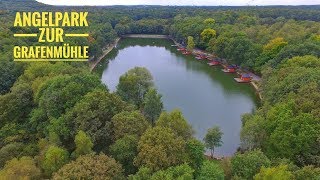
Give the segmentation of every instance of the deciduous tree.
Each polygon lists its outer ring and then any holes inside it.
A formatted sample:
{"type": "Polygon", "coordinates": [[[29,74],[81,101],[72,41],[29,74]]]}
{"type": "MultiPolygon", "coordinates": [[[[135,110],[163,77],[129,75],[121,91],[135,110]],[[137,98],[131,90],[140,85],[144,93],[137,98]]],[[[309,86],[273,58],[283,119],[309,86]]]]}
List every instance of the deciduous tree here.
{"type": "Polygon", "coordinates": [[[212,158],[214,153],[214,148],[216,147],[220,147],[222,145],[222,141],[221,139],[223,134],[218,126],[214,126],[214,127],[208,129],[207,133],[204,138],[205,144],[208,149],[210,149],[211,153],[212,158]]]}
{"type": "Polygon", "coordinates": [[[156,121],[156,126],[164,127],[172,129],[175,134],[185,139],[186,140],[192,137],[193,132],[192,128],[188,123],[186,119],[184,118],[182,113],[180,110],[176,109],[171,112],[163,112],[160,116],[157,122],[156,121]]]}
{"type": "Polygon", "coordinates": [[[243,154],[236,154],[233,158],[232,156],[231,162],[232,174],[237,177],[247,179],[252,179],[256,173],[257,174],[259,172],[261,167],[269,167],[271,163],[269,159],[259,150],[253,150],[255,151],[250,151],[243,154]]]}
{"type": "Polygon", "coordinates": [[[74,161],[72,161],[69,163],[63,166],[58,172],[54,174],[53,178],[54,180],[75,179],[102,179],[121,180],[125,179],[123,174],[123,170],[120,164],[115,161],[114,159],[102,154],[97,155],[89,154],[90,155],[85,155],[81,156],[74,161]]]}
{"type": "Polygon", "coordinates": [[[294,175],[289,171],[287,170],[287,166],[285,165],[279,165],[281,166],[274,167],[270,167],[268,168],[262,167],[259,173],[254,176],[254,179],[256,180],[260,180],[277,179],[286,180],[290,180],[294,179],[294,175]]]}
{"type": "Polygon", "coordinates": [[[195,178],[198,180],[208,180],[208,179],[223,180],[224,178],[224,174],[223,170],[219,165],[219,164],[213,161],[205,161],[201,168],[199,175],[195,178]]]}
{"type": "Polygon", "coordinates": [[[127,175],[135,173],[137,169],[134,165],[133,162],[137,154],[138,138],[137,136],[131,135],[128,135],[116,140],[115,143],[110,146],[110,153],[113,158],[114,158],[123,165],[124,170],[127,175]]]}
{"type": "Polygon", "coordinates": [[[137,167],[144,166],[150,168],[154,172],[163,169],[165,169],[171,166],[180,164],[186,161],[186,153],[185,146],[186,142],[180,137],[175,135],[170,128],[161,127],[157,126],[158,127],[151,128],[146,131],[140,139],[138,146],[138,154],[134,162],[137,167]]]}
{"type": "Polygon", "coordinates": [[[73,155],[75,158],[80,157],[78,156],[83,155],[88,154],[93,152],[92,147],[93,149],[93,144],[90,137],[84,132],[85,131],[80,130],[75,137],[74,143],[75,141],[76,148],[73,155]]]}
{"type": "Polygon", "coordinates": [[[133,111],[131,112],[125,111],[115,115],[112,119],[113,131],[113,135],[115,140],[119,139],[127,135],[134,135],[138,137],[140,137],[146,130],[149,126],[150,126],[148,122],[144,117],[139,111],[133,111]]]}
{"type": "Polygon", "coordinates": [[[139,107],[141,107],[143,100],[144,97],[149,88],[153,87],[153,78],[151,74],[146,68],[140,67],[135,67],[120,77],[119,82],[117,86],[117,94],[125,101],[129,102],[138,106],[139,107]]]}
{"type": "Polygon", "coordinates": [[[38,179],[40,176],[40,170],[36,165],[36,164],[32,158],[24,156],[19,159],[15,158],[7,162],[5,166],[0,172],[1,179],[38,179]]]}
{"type": "Polygon", "coordinates": [[[187,41],[187,48],[190,52],[191,51],[193,50],[195,46],[194,39],[192,36],[188,36],[187,41]]]}
{"type": "Polygon", "coordinates": [[[143,112],[146,118],[147,118],[153,125],[155,122],[159,117],[163,109],[163,104],[161,99],[162,95],[158,94],[156,89],[152,88],[150,89],[149,89],[144,98],[144,103],[143,101],[144,106],[143,108],[143,112]]]}
{"type": "Polygon", "coordinates": [[[49,177],[55,172],[60,169],[63,165],[67,163],[69,159],[69,155],[67,151],[59,147],[54,146],[50,146],[45,153],[43,162],[41,163],[42,167],[44,170],[45,174],[49,177]]]}

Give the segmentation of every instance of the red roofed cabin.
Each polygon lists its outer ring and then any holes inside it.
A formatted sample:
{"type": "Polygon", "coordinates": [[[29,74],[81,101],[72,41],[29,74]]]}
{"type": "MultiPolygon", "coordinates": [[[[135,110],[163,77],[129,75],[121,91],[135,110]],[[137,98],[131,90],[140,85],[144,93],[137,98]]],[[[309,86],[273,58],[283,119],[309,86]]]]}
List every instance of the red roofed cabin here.
{"type": "Polygon", "coordinates": [[[206,59],[208,57],[206,55],[202,54],[198,54],[196,57],[196,59],[201,60],[206,59]]]}
{"type": "Polygon", "coordinates": [[[242,74],[240,78],[242,79],[240,80],[247,81],[249,81],[247,82],[251,81],[251,76],[248,74],[242,74]]]}
{"type": "Polygon", "coordinates": [[[214,60],[208,63],[210,66],[215,66],[220,65],[221,62],[217,60],[214,60]]]}
{"type": "Polygon", "coordinates": [[[228,66],[224,69],[223,70],[224,72],[229,73],[235,73],[236,71],[236,66],[234,65],[230,65],[228,66]]]}

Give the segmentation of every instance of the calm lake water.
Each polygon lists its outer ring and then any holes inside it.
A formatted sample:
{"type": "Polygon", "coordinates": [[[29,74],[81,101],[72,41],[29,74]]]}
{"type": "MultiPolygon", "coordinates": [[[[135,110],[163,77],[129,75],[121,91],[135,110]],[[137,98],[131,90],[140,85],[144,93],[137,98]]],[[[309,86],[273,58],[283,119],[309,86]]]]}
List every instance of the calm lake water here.
{"type": "Polygon", "coordinates": [[[230,155],[234,153],[239,146],[240,140],[239,136],[241,125],[241,114],[252,112],[258,104],[258,100],[254,90],[249,84],[241,84],[237,83],[233,80],[234,74],[226,74],[221,71],[221,67],[211,67],[207,65],[207,61],[198,61],[192,56],[186,56],[177,51],[176,47],[172,47],[173,42],[165,39],[145,39],[129,38],[127,39],[122,39],[114,50],[97,66],[97,71],[101,73],[102,80],[108,87],[111,91],[115,91],[117,85],[119,81],[119,77],[130,69],[137,66],[142,67],[146,67],[151,73],[154,78],[155,86],[162,95],[165,110],[170,111],[177,108],[181,110],[186,118],[192,126],[195,132],[195,137],[202,140],[208,128],[217,125],[221,128],[224,134],[222,139],[224,144],[215,150],[216,155],[230,155]]]}

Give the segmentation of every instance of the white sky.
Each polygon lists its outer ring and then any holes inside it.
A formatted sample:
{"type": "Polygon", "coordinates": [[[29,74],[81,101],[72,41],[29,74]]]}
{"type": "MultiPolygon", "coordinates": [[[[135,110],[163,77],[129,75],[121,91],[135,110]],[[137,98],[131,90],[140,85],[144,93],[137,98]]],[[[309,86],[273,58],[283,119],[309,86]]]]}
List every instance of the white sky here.
{"type": "Polygon", "coordinates": [[[201,6],[199,5],[213,6],[226,5],[230,6],[253,5],[313,5],[320,4],[320,0],[36,0],[36,1],[52,5],[196,5],[201,6]]]}

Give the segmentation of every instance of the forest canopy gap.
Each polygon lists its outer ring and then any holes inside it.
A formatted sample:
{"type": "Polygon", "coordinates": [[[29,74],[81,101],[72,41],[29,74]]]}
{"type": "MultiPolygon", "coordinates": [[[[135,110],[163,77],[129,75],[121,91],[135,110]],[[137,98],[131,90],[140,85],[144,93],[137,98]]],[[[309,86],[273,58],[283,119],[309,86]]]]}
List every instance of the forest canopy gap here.
{"type": "Polygon", "coordinates": [[[88,12],[17,12],[15,17],[14,26],[17,27],[17,26],[22,27],[52,27],[81,26],[88,26],[87,18],[88,12]]]}

